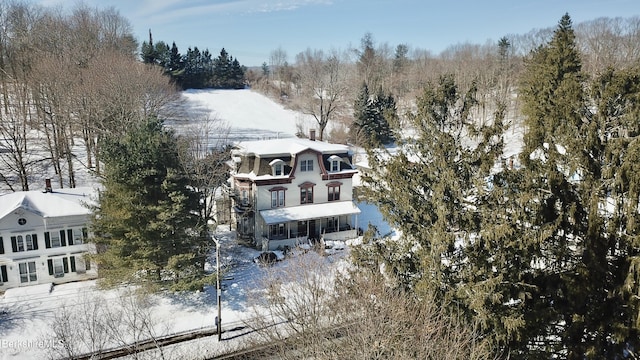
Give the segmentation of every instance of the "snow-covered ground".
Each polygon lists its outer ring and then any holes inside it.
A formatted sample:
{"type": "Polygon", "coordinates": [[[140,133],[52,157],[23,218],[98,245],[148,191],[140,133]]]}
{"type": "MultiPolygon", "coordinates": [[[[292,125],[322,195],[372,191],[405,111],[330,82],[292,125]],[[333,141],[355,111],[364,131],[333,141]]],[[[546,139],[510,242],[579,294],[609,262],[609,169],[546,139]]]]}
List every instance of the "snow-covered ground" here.
{"type": "MultiPolygon", "coordinates": [[[[133,311],[127,308],[127,299],[131,297],[127,289],[111,290],[99,290],[94,280],[53,286],[46,284],[8,290],[0,299],[0,359],[42,359],[54,357],[62,352],[51,328],[56,321],[56,314],[67,313],[79,343],[88,343],[86,329],[91,322],[91,312],[102,317],[113,316],[113,311],[120,315],[133,311]]],[[[308,127],[313,120],[306,116],[290,110],[260,94],[250,90],[229,91],[219,90],[184,91],[187,108],[193,109],[194,118],[216,118],[231,127],[230,138],[235,141],[294,136],[301,124],[308,127]]],[[[218,228],[217,237],[221,244],[221,262],[224,273],[222,287],[222,329],[232,329],[242,324],[256,313],[249,305],[250,297],[264,287],[260,279],[263,268],[252,260],[260,253],[256,250],[238,245],[232,232],[225,225],[218,228]]],[[[192,293],[184,295],[164,294],[153,296],[145,306],[145,312],[154,326],[153,333],[155,337],[196,329],[213,327],[217,310],[217,294],[214,286],[200,293],[192,293]]],[[[243,336],[228,334],[220,344],[215,337],[191,342],[186,346],[171,346],[163,350],[165,358],[176,359],[200,358],[218,353],[225,347],[232,348],[243,341],[243,336]]],[[[377,226],[381,234],[392,233],[392,229],[383,220],[376,208],[370,204],[359,204],[362,212],[359,216],[360,227],[366,228],[369,223],[377,226]]],[[[337,250],[325,258],[327,266],[336,266],[349,250],[337,250]]],[[[177,128],[188,125],[180,122],[167,124],[177,128]]],[[[79,176],[85,181],[91,181],[89,176],[79,176]]],[[[212,253],[211,262],[213,269],[215,258],[212,253]]],[[[275,266],[286,266],[286,260],[275,266]]],[[[149,359],[159,355],[150,353],[149,359]]]]}
{"type": "MultiPolygon", "coordinates": [[[[312,116],[304,114],[284,108],[282,105],[259,93],[248,89],[242,90],[186,90],[182,94],[190,113],[189,120],[219,120],[230,127],[228,137],[232,142],[292,137],[300,130],[305,132],[316,122],[312,116]]],[[[185,125],[180,121],[173,122],[168,121],[168,125],[179,127],[185,125]]]]}

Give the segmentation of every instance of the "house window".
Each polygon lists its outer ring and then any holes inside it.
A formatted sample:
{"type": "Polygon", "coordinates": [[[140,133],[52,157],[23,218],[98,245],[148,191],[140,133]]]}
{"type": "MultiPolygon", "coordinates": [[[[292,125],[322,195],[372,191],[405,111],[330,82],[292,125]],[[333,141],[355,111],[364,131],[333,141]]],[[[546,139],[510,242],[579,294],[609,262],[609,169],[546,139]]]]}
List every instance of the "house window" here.
{"type": "Polygon", "coordinates": [[[52,259],[53,267],[52,275],[57,278],[58,277],[63,277],[64,275],[64,268],[63,261],[62,257],[57,259],[52,259]]]}
{"type": "Polygon", "coordinates": [[[270,225],[270,234],[271,238],[285,237],[285,224],[283,223],[278,223],[280,224],[276,224],[270,225]]]}
{"type": "Polygon", "coordinates": [[[313,171],[313,160],[302,160],[301,163],[300,167],[301,171],[305,172],[306,171],[313,171]]]}
{"type": "Polygon", "coordinates": [[[272,208],[281,207],[283,207],[285,203],[285,189],[272,189],[271,192],[271,204],[272,208]]]}
{"type": "Polygon", "coordinates": [[[84,229],[78,229],[76,230],[69,229],[65,230],[60,230],[45,232],[45,244],[46,248],[50,248],[63,247],[68,245],[74,245],[75,241],[74,240],[76,236],[80,237],[79,243],[82,243],[82,239],[84,231],[84,229]],[[73,233],[77,232],[77,235],[73,233]]]}
{"type": "Polygon", "coordinates": [[[72,230],[70,230],[71,233],[69,239],[69,245],[75,245],[82,244],[86,238],[86,228],[76,228],[72,230]]]}
{"type": "Polygon", "coordinates": [[[340,185],[335,185],[331,186],[328,186],[328,201],[336,201],[340,200],[340,185]]]}
{"type": "Polygon", "coordinates": [[[336,172],[340,171],[340,165],[341,159],[339,156],[335,155],[329,157],[330,167],[330,172],[336,172]]]}
{"type": "Polygon", "coordinates": [[[313,203],[313,186],[304,186],[300,188],[300,194],[301,198],[300,203],[303,204],[308,204],[313,203]]]}
{"type": "Polygon", "coordinates": [[[15,241],[17,245],[17,252],[21,252],[25,251],[24,240],[22,235],[19,235],[15,237],[12,237],[12,241],[15,241]]]}
{"type": "Polygon", "coordinates": [[[56,277],[56,278],[63,277],[65,273],[69,273],[69,259],[71,264],[71,271],[76,273],[75,258],[76,257],[72,256],[68,259],[67,257],[50,259],[47,260],[49,275],[56,277]]]}
{"type": "Polygon", "coordinates": [[[8,282],[7,271],[6,265],[1,265],[0,268],[0,285],[2,285],[4,283],[8,282]]]}
{"type": "Polygon", "coordinates": [[[245,189],[244,188],[241,192],[241,201],[242,205],[248,205],[249,203],[248,191],[245,189]]]}
{"type": "MultiPolygon", "coordinates": [[[[62,245],[61,238],[60,234],[62,233],[58,231],[50,231],[52,232],[45,233],[45,244],[47,248],[53,247],[52,248],[63,246],[62,245]]],[[[64,236],[64,232],[62,232],[63,237],[64,236]]]]}
{"type": "Polygon", "coordinates": [[[337,231],[338,225],[338,218],[336,217],[331,217],[326,219],[326,232],[333,232],[337,231]]]}
{"type": "Polygon", "coordinates": [[[3,239],[0,235],[0,254],[4,254],[4,244],[3,239]]]}
{"type": "Polygon", "coordinates": [[[20,279],[21,283],[37,282],[36,263],[33,261],[29,262],[19,263],[19,267],[20,279]]]}
{"type": "Polygon", "coordinates": [[[273,176],[280,176],[284,175],[284,161],[283,161],[279,159],[276,159],[272,161],[268,164],[272,167],[272,172],[273,176]]]}
{"type": "Polygon", "coordinates": [[[38,250],[37,238],[37,234],[29,234],[25,235],[17,235],[11,237],[12,247],[13,252],[21,252],[34,250],[38,250]]]}

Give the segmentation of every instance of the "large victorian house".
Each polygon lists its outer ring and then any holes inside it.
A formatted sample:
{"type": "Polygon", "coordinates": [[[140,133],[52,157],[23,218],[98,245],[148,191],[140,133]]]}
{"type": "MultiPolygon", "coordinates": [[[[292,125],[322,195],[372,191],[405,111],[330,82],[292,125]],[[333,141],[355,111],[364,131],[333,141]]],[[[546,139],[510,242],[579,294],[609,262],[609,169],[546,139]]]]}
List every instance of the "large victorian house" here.
{"type": "Polygon", "coordinates": [[[55,284],[97,278],[97,273],[85,256],[91,249],[87,241],[87,225],[91,211],[86,205],[90,203],[95,192],[92,188],[80,188],[52,190],[48,181],[45,191],[23,191],[0,195],[0,291],[15,287],[50,283],[55,284]]]}
{"type": "Polygon", "coordinates": [[[345,240],[357,237],[357,215],[360,211],[354,203],[352,197],[352,178],[356,171],[352,163],[352,154],[347,146],[313,140],[313,136],[309,139],[293,138],[240,142],[232,152],[232,173],[231,184],[234,196],[234,215],[238,238],[250,240],[264,251],[285,248],[320,240],[345,240]]]}

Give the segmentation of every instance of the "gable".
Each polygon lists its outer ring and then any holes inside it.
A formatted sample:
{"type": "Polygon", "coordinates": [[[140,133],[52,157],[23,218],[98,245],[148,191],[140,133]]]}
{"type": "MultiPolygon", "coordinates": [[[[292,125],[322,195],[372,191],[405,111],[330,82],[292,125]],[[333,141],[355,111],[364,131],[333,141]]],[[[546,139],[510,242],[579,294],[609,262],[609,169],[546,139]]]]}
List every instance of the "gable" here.
{"type": "Polygon", "coordinates": [[[10,193],[0,196],[0,229],[14,229],[28,224],[32,226],[40,226],[46,223],[56,222],[56,219],[66,219],[75,218],[79,221],[86,220],[91,212],[87,205],[93,203],[92,195],[96,192],[90,188],[75,188],[73,189],[62,189],[58,191],[45,193],[38,191],[31,191],[10,193]],[[17,222],[22,218],[27,223],[22,225],[17,222]]]}

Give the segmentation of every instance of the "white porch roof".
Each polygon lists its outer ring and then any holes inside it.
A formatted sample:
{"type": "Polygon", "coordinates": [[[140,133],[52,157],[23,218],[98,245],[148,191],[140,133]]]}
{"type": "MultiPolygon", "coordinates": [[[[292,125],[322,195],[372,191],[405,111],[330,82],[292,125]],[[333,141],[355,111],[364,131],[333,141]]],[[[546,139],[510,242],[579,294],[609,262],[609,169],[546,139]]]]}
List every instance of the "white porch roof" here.
{"type": "Polygon", "coordinates": [[[362,211],[351,201],[337,201],[318,204],[308,204],[290,207],[285,207],[259,211],[265,223],[269,225],[274,224],[292,221],[298,221],[314,219],[325,217],[358,214],[362,211]]]}

